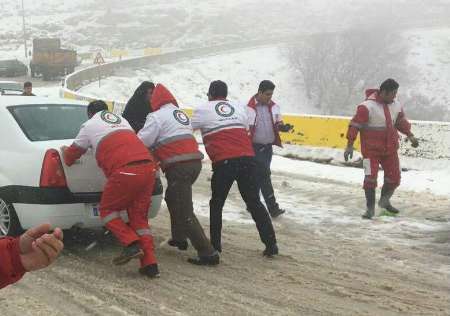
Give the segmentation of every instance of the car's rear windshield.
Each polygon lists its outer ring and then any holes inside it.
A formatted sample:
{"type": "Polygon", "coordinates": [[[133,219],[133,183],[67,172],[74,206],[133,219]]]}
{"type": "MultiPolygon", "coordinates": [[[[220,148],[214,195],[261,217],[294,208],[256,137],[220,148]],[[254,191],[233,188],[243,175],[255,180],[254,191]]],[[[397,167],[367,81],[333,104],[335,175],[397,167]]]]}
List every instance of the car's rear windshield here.
{"type": "Polygon", "coordinates": [[[8,108],[28,139],[32,141],[43,141],[56,140],[71,139],[75,138],[79,131],[81,124],[88,120],[85,106],[69,104],[52,104],[50,105],[40,104],[38,105],[28,105],[10,106],[8,108]]]}

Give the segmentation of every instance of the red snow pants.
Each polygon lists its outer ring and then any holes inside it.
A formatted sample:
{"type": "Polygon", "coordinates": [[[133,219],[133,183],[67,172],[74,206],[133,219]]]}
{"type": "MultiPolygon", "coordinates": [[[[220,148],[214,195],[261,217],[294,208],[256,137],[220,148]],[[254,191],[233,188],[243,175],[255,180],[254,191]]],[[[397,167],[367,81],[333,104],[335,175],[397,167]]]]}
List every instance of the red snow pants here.
{"type": "Polygon", "coordinates": [[[364,183],[364,189],[377,188],[377,180],[379,168],[380,164],[384,171],[384,184],[389,190],[393,190],[400,185],[401,173],[399,159],[397,152],[393,152],[393,153],[381,155],[372,155],[369,157],[363,157],[363,165],[365,174],[364,183]]]}
{"type": "Polygon", "coordinates": [[[144,256],[141,260],[141,266],[143,267],[157,262],[154,253],[153,237],[148,222],[148,211],[150,207],[155,178],[156,166],[154,162],[144,162],[132,163],[116,170],[108,178],[100,202],[100,217],[106,228],[112,232],[118,239],[122,245],[126,246],[136,241],[144,252],[144,256]],[[120,210],[126,210],[128,215],[129,223],[127,224],[123,221],[120,215],[120,210]]]}

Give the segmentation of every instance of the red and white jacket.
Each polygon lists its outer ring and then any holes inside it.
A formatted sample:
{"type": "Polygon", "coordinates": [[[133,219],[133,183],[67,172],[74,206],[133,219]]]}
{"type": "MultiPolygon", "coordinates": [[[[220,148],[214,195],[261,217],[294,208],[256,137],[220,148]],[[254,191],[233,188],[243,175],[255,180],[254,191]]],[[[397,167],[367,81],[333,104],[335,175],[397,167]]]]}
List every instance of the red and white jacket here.
{"type": "Polygon", "coordinates": [[[384,104],[379,97],[379,91],[375,89],[369,89],[365,91],[367,99],[357,107],[357,111],[350,123],[347,134],[347,138],[351,144],[354,142],[359,131],[361,134],[361,150],[364,157],[375,155],[389,154],[397,151],[399,147],[399,136],[397,130],[408,136],[411,135],[411,126],[406,118],[401,104],[396,99],[391,105],[384,104]]]}
{"type": "Polygon", "coordinates": [[[21,279],[26,272],[21,262],[20,253],[19,238],[14,238],[7,237],[3,238],[0,238],[0,289],[8,285],[16,282],[21,279]]]}
{"type": "Polygon", "coordinates": [[[172,94],[161,84],[157,84],[153,92],[151,100],[151,105],[153,112],[148,115],[144,127],[139,131],[138,136],[147,147],[151,148],[154,154],[161,164],[161,168],[164,170],[173,163],[194,160],[199,160],[203,159],[203,154],[199,151],[198,144],[193,134],[193,130],[189,118],[186,113],[179,109],[176,101],[172,94]]]}
{"type": "Polygon", "coordinates": [[[90,119],[82,125],[80,130],[72,145],[64,151],[64,161],[69,167],[86,152],[88,148],[92,148],[99,166],[108,178],[115,170],[131,162],[145,160],[153,161],[152,155],[135,133],[126,119],[122,117],[105,110],[97,113],[90,119]]]}
{"type": "Polygon", "coordinates": [[[237,105],[224,99],[211,101],[194,109],[192,120],[192,127],[201,131],[206,150],[212,162],[214,163],[228,159],[248,156],[253,157],[254,153],[248,131],[248,120],[246,110],[244,106],[237,105]]]}
{"type": "MultiPolygon", "coordinates": [[[[271,100],[268,105],[272,120],[273,131],[275,136],[275,139],[273,144],[282,147],[280,135],[279,136],[278,124],[282,124],[282,120],[281,111],[279,105],[271,100]]],[[[250,128],[250,133],[252,141],[253,140],[257,122],[257,112],[256,107],[258,103],[255,95],[248,101],[248,111],[247,111],[250,128]]]]}

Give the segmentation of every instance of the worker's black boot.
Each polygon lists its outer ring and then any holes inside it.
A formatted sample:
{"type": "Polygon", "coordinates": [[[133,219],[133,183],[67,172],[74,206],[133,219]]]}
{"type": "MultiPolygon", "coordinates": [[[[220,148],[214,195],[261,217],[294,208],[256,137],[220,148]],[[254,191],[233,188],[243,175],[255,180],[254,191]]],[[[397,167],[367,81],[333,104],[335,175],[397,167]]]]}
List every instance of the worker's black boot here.
{"type": "Polygon", "coordinates": [[[390,213],[397,214],[399,213],[399,210],[393,206],[391,205],[390,200],[395,190],[389,189],[384,185],[382,188],[380,200],[379,200],[378,204],[380,208],[383,208],[390,212],[390,213]]]}
{"type": "Polygon", "coordinates": [[[372,219],[372,218],[375,214],[375,194],[376,196],[375,188],[371,189],[365,189],[366,203],[367,209],[365,213],[362,216],[363,219],[372,219]]]}
{"type": "Polygon", "coordinates": [[[266,246],[266,248],[263,252],[263,256],[270,258],[272,258],[274,256],[279,254],[279,250],[277,244],[274,244],[266,246]]]}
{"type": "Polygon", "coordinates": [[[175,239],[171,239],[168,241],[168,245],[173,246],[171,247],[176,247],[180,250],[184,251],[187,250],[188,246],[188,242],[185,240],[181,241],[173,240],[175,239]]]}
{"type": "Polygon", "coordinates": [[[137,258],[135,259],[141,258],[145,255],[143,251],[139,246],[137,241],[136,241],[124,248],[119,256],[113,259],[113,263],[116,265],[122,265],[127,263],[131,260],[137,258]]]}
{"type": "Polygon", "coordinates": [[[139,269],[140,274],[141,274],[150,278],[158,278],[160,277],[160,273],[157,264],[152,264],[148,265],[139,269]]]}
{"type": "Polygon", "coordinates": [[[205,256],[200,256],[193,258],[188,258],[188,262],[195,265],[210,266],[218,265],[220,262],[220,257],[218,251],[213,251],[215,252],[211,255],[205,256]]]}
{"type": "Polygon", "coordinates": [[[285,213],[286,211],[283,209],[279,208],[278,204],[276,202],[276,206],[272,208],[268,208],[269,213],[272,218],[275,218],[285,213]]]}

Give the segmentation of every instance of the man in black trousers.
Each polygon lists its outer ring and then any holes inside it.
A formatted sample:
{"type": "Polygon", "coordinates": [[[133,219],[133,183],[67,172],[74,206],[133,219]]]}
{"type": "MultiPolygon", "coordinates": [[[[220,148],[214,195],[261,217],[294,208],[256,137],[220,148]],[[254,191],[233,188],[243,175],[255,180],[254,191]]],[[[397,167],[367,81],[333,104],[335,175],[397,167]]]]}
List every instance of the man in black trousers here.
{"type": "Polygon", "coordinates": [[[221,251],[222,210],[232,184],[236,181],[241,195],[246,204],[247,208],[256,224],[261,240],[266,246],[263,255],[269,257],[279,254],[274,229],[268,212],[260,200],[259,195],[259,187],[257,183],[257,168],[254,156],[254,152],[248,132],[247,116],[245,107],[236,105],[226,99],[227,95],[227,85],[223,82],[218,80],[211,83],[209,88],[208,95],[209,102],[195,109],[191,123],[194,129],[200,129],[201,131],[206,150],[212,162],[213,173],[211,182],[212,196],[210,203],[210,226],[211,242],[216,250],[221,251]]]}

